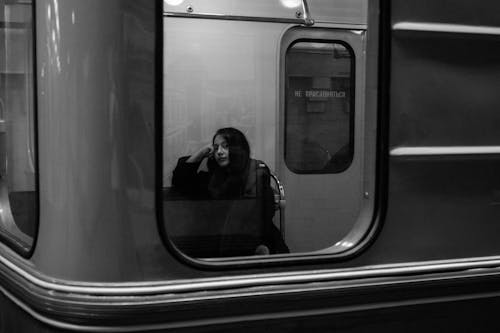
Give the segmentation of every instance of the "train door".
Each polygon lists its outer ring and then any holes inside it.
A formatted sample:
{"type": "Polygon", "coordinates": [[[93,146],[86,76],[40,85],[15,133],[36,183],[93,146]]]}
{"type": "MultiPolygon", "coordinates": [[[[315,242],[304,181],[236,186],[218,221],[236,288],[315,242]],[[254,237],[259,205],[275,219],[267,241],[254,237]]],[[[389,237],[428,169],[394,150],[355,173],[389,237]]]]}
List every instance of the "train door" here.
{"type": "MultiPolygon", "coordinates": [[[[366,126],[364,110],[365,40],[365,31],[358,30],[294,28],[284,35],[281,45],[281,90],[279,116],[277,172],[285,191],[286,203],[282,213],[286,227],[285,238],[292,252],[326,251],[331,252],[344,251],[355,243],[353,236],[357,239],[365,228],[358,228],[360,223],[366,224],[363,218],[364,212],[371,212],[370,195],[374,192],[371,171],[371,148],[366,151],[365,142],[371,123],[366,126]]],[[[373,147],[373,140],[368,145],[373,147]]]]}

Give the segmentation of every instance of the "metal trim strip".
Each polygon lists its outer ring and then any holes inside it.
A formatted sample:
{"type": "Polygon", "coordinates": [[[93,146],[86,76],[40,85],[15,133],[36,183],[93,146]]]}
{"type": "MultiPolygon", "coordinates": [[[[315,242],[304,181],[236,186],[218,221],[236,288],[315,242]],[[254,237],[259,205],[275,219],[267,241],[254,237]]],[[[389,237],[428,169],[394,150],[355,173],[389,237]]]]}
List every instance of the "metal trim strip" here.
{"type": "Polygon", "coordinates": [[[452,33],[469,34],[496,35],[500,35],[500,27],[488,26],[460,25],[462,24],[433,23],[431,22],[400,22],[393,24],[392,29],[396,31],[409,31],[432,32],[452,33]]]}
{"type": "Polygon", "coordinates": [[[445,147],[433,146],[435,147],[427,146],[423,146],[419,147],[400,147],[394,148],[390,150],[390,156],[423,156],[446,155],[481,155],[485,154],[489,155],[494,154],[500,154],[500,146],[451,146],[445,147]]]}
{"type": "Polygon", "coordinates": [[[282,23],[291,23],[295,24],[308,25],[304,19],[283,18],[248,16],[239,16],[222,14],[210,13],[192,13],[170,12],[164,12],[162,16],[167,17],[189,18],[208,19],[224,20],[239,21],[250,21],[259,22],[282,23]]]}
{"type": "Polygon", "coordinates": [[[0,255],[0,263],[7,267],[16,274],[31,283],[47,290],[74,294],[108,296],[136,296],[194,292],[221,289],[228,289],[281,284],[301,284],[305,283],[372,278],[394,276],[392,277],[414,274],[429,274],[439,272],[448,272],[487,268],[500,268],[500,256],[449,261],[440,261],[416,263],[381,265],[357,268],[330,270],[332,269],[279,273],[272,273],[222,277],[173,281],[169,282],[131,282],[109,283],[94,283],[76,282],[72,283],[68,281],[53,279],[42,275],[38,276],[14,264],[4,257],[0,255]]]}
{"type": "Polygon", "coordinates": [[[208,325],[229,324],[243,322],[252,322],[266,320],[271,320],[312,316],[336,314],[354,311],[360,311],[378,309],[385,309],[404,306],[415,305],[433,304],[440,302],[451,302],[467,300],[472,300],[484,298],[491,298],[500,296],[500,292],[482,293],[470,295],[435,297],[429,297],[412,300],[405,300],[362,304],[360,305],[342,306],[338,308],[313,309],[298,311],[291,310],[282,312],[259,314],[253,314],[207,319],[196,319],[194,320],[152,324],[144,324],[125,326],[116,325],[114,326],[107,326],[76,324],[51,318],[31,308],[21,300],[12,294],[4,288],[0,286],[0,292],[22,309],[34,318],[50,326],[62,329],[84,332],[132,332],[168,329],[207,327],[208,325]]]}

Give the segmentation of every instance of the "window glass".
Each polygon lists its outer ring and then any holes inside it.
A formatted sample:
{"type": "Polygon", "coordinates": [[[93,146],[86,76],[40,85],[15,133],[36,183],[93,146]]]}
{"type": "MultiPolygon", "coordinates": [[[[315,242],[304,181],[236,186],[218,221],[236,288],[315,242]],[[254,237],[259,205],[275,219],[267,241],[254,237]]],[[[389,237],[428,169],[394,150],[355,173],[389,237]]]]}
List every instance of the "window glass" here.
{"type": "MultiPolygon", "coordinates": [[[[353,123],[363,124],[363,109],[354,113],[354,64],[356,60],[359,73],[363,73],[363,61],[355,58],[353,49],[362,54],[363,33],[333,29],[290,28],[288,24],[259,22],[170,17],[164,17],[163,90],[163,237],[179,251],[190,257],[231,264],[226,258],[265,259],[259,256],[304,253],[324,254],[339,253],[355,246],[370,222],[357,223],[371,201],[364,196],[363,141],[363,127],[353,123]],[[361,139],[353,141],[355,126],[361,139]]],[[[356,93],[358,105],[362,106],[364,91],[362,85],[356,93]]]]}
{"type": "Polygon", "coordinates": [[[298,42],[290,47],[286,54],[286,99],[285,122],[285,161],[290,170],[297,173],[338,173],[348,168],[353,158],[353,100],[353,88],[354,77],[352,52],[342,44],[336,43],[298,42]]]}
{"type": "Polygon", "coordinates": [[[2,238],[26,253],[30,250],[36,229],[37,217],[37,201],[35,139],[35,126],[33,72],[33,47],[32,6],[30,1],[0,1],[1,56],[0,71],[0,226],[2,238]]]}
{"type": "Polygon", "coordinates": [[[165,229],[170,240],[182,253],[197,258],[215,258],[289,253],[282,235],[276,185],[270,176],[276,167],[276,105],[278,96],[276,46],[283,28],[282,24],[210,20],[197,20],[168,18],[164,22],[164,71],[163,184],[163,208],[165,229]]]}

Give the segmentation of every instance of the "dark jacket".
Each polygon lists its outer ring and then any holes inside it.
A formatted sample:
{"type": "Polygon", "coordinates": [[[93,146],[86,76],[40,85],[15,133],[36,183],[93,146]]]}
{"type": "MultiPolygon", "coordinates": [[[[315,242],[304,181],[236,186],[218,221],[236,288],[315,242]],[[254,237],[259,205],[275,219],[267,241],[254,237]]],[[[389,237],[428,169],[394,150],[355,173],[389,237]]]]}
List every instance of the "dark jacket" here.
{"type": "Polygon", "coordinates": [[[272,220],[275,211],[274,195],[270,185],[270,173],[268,167],[261,161],[250,159],[245,172],[234,175],[222,168],[218,168],[213,160],[208,162],[208,170],[204,171],[199,170],[201,163],[186,163],[187,157],[181,157],[174,171],[172,182],[174,189],[193,200],[210,200],[214,211],[199,218],[201,223],[210,223],[216,231],[218,238],[210,240],[217,243],[217,254],[211,253],[210,256],[234,256],[255,255],[258,245],[265,245],[273,253],[289,253],[288,249],[272,220]]]}

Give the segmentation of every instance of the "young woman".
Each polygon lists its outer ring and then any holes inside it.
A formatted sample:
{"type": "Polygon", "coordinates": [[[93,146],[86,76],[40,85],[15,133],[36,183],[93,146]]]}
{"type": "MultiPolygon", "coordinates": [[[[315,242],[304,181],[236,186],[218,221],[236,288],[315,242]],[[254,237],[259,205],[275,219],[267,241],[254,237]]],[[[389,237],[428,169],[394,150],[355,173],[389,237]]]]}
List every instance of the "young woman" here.
{"type": "Polygon", "coordinates": [[[250,148],[247,140],[242,132],[234,128],[229,127],[220,129],[215,133],[211,145],[204,147],[192,155],[180,158],[173,174],[172,184],[177,191],[194,199],[210,199],[214,202],[213,206],[218,212],[214,221],[200,221],[200,223],[212,223],[214,227],[220,230],[218,240],[218,256],[236,256],[260,254],[285,253],[290,252],[272,221],[274,214],[274,198],[270,183],[269,171],[265,163],[250,158],[250,148]],[[203,159],[207,159],[206,170],[199,170],[203,159]]]}

